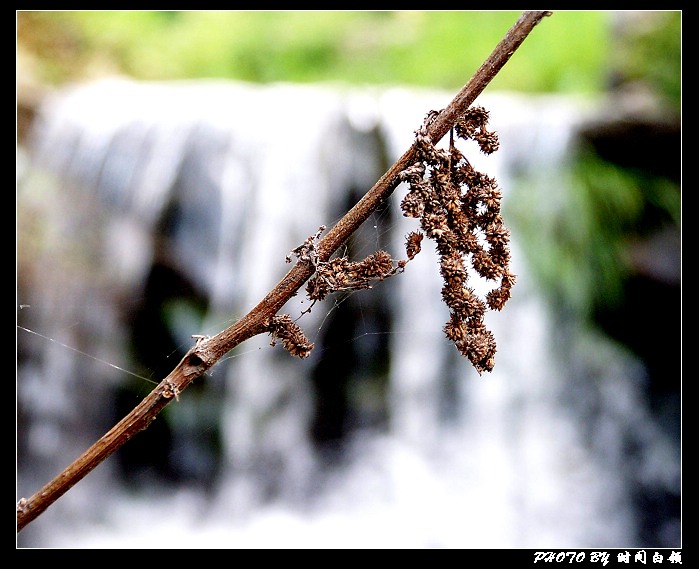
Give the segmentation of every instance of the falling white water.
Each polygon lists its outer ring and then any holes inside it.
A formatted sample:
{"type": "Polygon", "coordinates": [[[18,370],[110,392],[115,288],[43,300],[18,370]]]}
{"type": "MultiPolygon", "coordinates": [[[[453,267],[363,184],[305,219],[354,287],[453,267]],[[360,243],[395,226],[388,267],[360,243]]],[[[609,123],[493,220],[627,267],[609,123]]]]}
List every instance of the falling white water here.
{"type": "MultiPolygon", "coordinates": [[[[371,319],[369,295],[377,294],[391,314],[387,400],[388,420],[385,428],[359,428],[350,433],[343,462],[325,469],[309,435],[315,395],[309,376],[324,354],[297,361],[263,336],[248,341],[213,369],[207,380],[222,385],[222,469],[213,492],[190,485],[125,492],[112,468],[103,464],[19,535],[23,547],[304,548],[339,547],[563,548],[637,547],[625,456],[619,442],[630,429],[645,429],[650,454],[663,451],[641,396],[638,365],[602,339],[585,338],[571,346],[582,366],[570,370],[546,303],[526,265],[513,230],[513,270],[518,276],[512,299],[502,312],[487,316],[498,345],[494,372],[480,377],[442,336],[448,312],[441,300],[437,259],[429,241],[404,273],[362,293],[367,309],[359,318],[371,319]],[[600,414],[593,439],[578,407],[571,409],[565,394],[581,386],[600,414]]],[[[184,316],[178,329],[185,346],[191,334],[214,334],[253,307],[289,269],[284,257],[323,224],[331,226],[352,202],[347,192],[361,195],[407,147],[427,112],[447,105],[450,94],[402,89],[366,90],[275,85],[266,87],[224,82],[143,84],[116,79],[77,87],[47,100],[35,130],[31,168],[19,184],[20,223],[29,223],[21,212],[38,210],[57,242],[87,265],[88,277],[55,265],[48,253],[31,266],[40,274],[20,289],[33,312],[17,322],[57,341],[31,337],[29,354],[18,364],[18,398],[28,417],[22,424],[31,460],[20,461],[17,497],[33,493],[111,426],[100,412],[112,385],[121,381],[118,370],[105,372],[94,358],[128,368],[125,319],[118,302],[141,295],[152,258],[162,254],[206,294],[209,308],[202,321],[184,316]],[[177,206],[163,245],[157,228],[166,207],[177,206]],[[83,242],[89,227],[96,228],[97,242],[83,242]],[[81,346],[90,359],[63,346],[81,346]]],[[[483,95],[502,146],[492,157],[472,156],[475,166],[498,180],[507,200],[511,187],[523,181],[549,185],[555,203],[555,173],[564,165],[576,129],[594,109],[569,99],[483,95]]],[[[394,257],[402,258],[404,237],[416,224],[394,213],[385,236],[376,219],[367,220],[361,254],[371,253],[383,238],[394,257]]],[[[336,304],[315,305],[298,321],[312,340],[319,343],[336,304]]],[[[285,309],[295,318],[310,306],[300,293],[285,309]]],[[[679,466],[669,459],[657,478],[674,481],[679,466]]],[[[190,402],[186,391],[176,407],[183,418],[190,402]]],[[[396,213],[404,187],[391,198],[396,213]]]]}

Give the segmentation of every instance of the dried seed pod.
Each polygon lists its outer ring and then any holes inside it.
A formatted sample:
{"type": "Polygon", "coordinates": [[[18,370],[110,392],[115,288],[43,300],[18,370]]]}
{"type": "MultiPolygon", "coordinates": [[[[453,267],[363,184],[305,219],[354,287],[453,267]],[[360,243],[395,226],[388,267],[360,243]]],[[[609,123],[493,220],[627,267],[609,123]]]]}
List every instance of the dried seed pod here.
{"type": "Polygon", "coordinates": [[[423,238],[423,234],[419,232],[412,232],[407,235],[406,241],[406,253],[410,261],[421,251],[421,243],[423,238]]]}
{"type": "Polygon", "coordinates": [[[271,344],[272,346],[276,345],[277,338],[281,340],[285,349],[292,355],[303,359],[308,357],[314,346],[305,335],[300,327],[292,321],[291,317],[287,313],[280,316],[275,316],[271,318],[267,325],[267,330],[272,337],[271,344]]]}

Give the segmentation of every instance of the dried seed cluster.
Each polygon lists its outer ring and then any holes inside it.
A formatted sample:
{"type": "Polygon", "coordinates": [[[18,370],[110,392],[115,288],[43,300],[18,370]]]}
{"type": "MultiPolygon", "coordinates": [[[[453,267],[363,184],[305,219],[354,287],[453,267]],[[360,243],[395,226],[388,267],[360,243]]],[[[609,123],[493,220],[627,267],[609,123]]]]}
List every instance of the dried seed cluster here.
{"type": "MultiPolygon", "coordinates": [[[[320,261],[316,248],[316,243],[326,226],[321,226],[315,235],[309,236],[302,245],[298,246],[287,255],[286,261],[291,262],[294,255],[301,261],[310,262],[316,270],[313,276],[308,282],[306,288],[307,297],[314,302],[325,299],[331,293],[352,291],[371,288],[373,282],[383,280],[403,270],[408,261],[404,260],[394,261],[387,252],[380,250],[357,262],[351,262],[345,257],[337,257],[326,262],[320,261]]],[[[308,357],[314,345],[304,334],[300,327],[293,322],[288,314],[271,318],[266,329],[272,336],[271,346],[276,345],[277,339],[281,339],[285,348],[293,355],[302,358],[308,357]]],[[[304,312],[311,312],[310,308],[304,312]]]]}
{"type": "MultiPolygon", "coordinates": [[[[401,180],[409,183],[409,190],[401,204],[403,215],[420,219],[422,231],[435,241],[440,261],[440,272],[444,280],[442,298],[450,310],[451,316],[444,328],[445,334],[471,362],[479,373],[493,370],[496,344],[493,334],[484,326],[483,318],[487,309],[500,310],[510,297],[510,291],[517,278],[510,271],[509,231],[504,225],[500,211],[501,193],[495,180],[475,170],[454,144],[454,135],[465,140],[471,139],[477,142],[482,152],[489,154],[497,150],[499,145],[497,134],[486,129],[489,113],[481,107],[473,107],[458,121],[450,135],[449,150],[436,149],[426,131],[438,113],[433,111],[428,114],[422,127],[416,131],[417,162],[401,173],[401,180]],[[488,293],[484,302],[468,284],[467,260],[478,275],[490,280],[499,280],[499,285],[488,293]]],[[[409,258],[419,251],[421,233],[410,233],[406,246],[409,258]]]]}
{"type": "MultiPolygon", "coordinates": [[[[428,127],[438,113],[432,110],[416,133],[417,161],[400,174],[400,180],[408,183],[410,189],[400,204],[404,215],[420,219],[422,232],[411,232],[406,239],[407,260],[395,261],[387,252],[380,250],[357,262],[351,262],[345,257],[336,257],[326,262],[319,259],[315,244],[326,227],[321,226],[315,235],[310,236],[286,257],[288,263],[293,257],[313,265],[315,272],[306,287],[307,296],[313,303],[326,298],[329,294],[371,288],[373,282],[380,281],[403,271],[407,263],[419,254],[424,234],[435,241],[440,261],[440,272],[443,278],[442,298],[450,310],[450,318],[444,327],[445,334],[480,373],[493,370],[496,344],[493,334],[486,328],[483,319],[486,309],[500,310],[509,299],[516,277],[510,272],[509,231],[504,225],[500,211],[501,193],[495,180],[475,170],[454,144],[454,132],[460,139],[476,141],[482,152],[489,154],[497,150],[500,145],[496,133],[487,130],[488,112],[481,107],[472,107],[456,124],[450,135],[449,150],[437,149],[428,135],[428,127]],[[467,284],[469,276],[467,266],[468,260],[477,274],[489,280],[499,280],[499,285],[490,291],[484,301],[467,284]]],[[[272,336],[272,346],[279,338],[291,355],[307,358],[314,346],[288,314],[271,318],[266,329],[272,336]]]]}
{"type": "Polygon", "coordinates": [[[393,258],[385,251],[380,250],[357,262],[351,262],[345,257],[334,258],[327,262],[318,264],[316,272],[307,284],[306,290],[309,300],[322,300],[329,294],[335,292],[344,292],[371,288],[371,283],[383,280],[403,270],[407,261],[398,261],[395,267],[393,258]]]}
{"type": "Polygon", "coordinates": [[[288,314],[273,316],[267,324],[266,330],[272,337],[271,345],[275,346],[278,339],[282,340],[283,346],[290,354],[303,359],[309,356],[314,346],[314,345],[305,335],[301,328],[294,322],[288,314]]]}

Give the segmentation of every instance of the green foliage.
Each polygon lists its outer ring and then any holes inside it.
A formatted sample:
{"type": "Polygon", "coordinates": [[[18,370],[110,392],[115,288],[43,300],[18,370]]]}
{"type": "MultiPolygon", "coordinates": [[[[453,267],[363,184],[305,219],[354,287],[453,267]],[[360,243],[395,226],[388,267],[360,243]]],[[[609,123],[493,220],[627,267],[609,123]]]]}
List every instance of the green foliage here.
{"type": "MultiPolygon", "coordinates": [[[[35,58],[41,79],[53,83],[116,72],[142,79],[228,78],[256,82],[336,82],[352,84],[407,84],[451,89],[460,88],[475,71],[522,13],[515,11],[112,11],[18,12],[18,41],[22,49],[35,58]]],[[[609,49],[608,32],[609,12],[561,11],[542,22],[513,57],[517,61],[495,80],[490,88],[536,92],[569,91],[598,92],[603,86],[606,57],[609,49]]]]}
{"type": "Polygon", "coordinates": [[[508,215],[514,217],[527,257],[543,287],[552,293],[558,304],[582,318],[589,318],[597,306],[613,306],[622,300],[624,279],[628,276],[627,245],[660,225],[680,225],[681,196],[679,187],[668,179],[629,169],[624,169],[601,159],[589,149],[583,147],[569,168],[559,172],[546,172],[548,183],[542,181],[517,188],[513,201],[518,207],[508,215]]]}
{"type": "Polygon", "coordinates": [[[624,82],[642,81],[653,86],[657,94],[663,98],[666,105],[679,110],[681,102],[681,11],[669,11],[665,12],[640,12],[633,22],[623,34],[623,41],[618,42],[617,47],[614,51],[613,61],[624,82]]]}
{"type": "MultiPolygon", "coordinates": [[[[521,233],[524,250],[541,286],[568,312],[587,320],[599,309],[615,307],[624,300],[625,286],[631,270],[629,258],[631,244],[664,227],[680,228],[681,192],[677,183],[638,168],[624,167],[603,160],[590,148],[580,148],[560,171],[542,171],[525,187],[518,188],[511,200],[517,206],[510,214],[521,233]]],[[[612,86],[623,87],[633,84],[657,96],[657,111],[681,112],[681,11],[616,13],[607,68],[604,73],[612,86]]],[[[535,49],[538,37],[534,32],[522,48],[535,49]]]]}

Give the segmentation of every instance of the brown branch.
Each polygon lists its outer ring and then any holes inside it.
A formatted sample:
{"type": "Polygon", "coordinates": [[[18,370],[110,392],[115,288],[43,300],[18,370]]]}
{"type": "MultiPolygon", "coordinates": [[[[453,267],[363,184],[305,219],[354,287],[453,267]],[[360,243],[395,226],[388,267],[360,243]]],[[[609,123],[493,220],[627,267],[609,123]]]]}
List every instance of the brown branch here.
{"type": "MultiPolygon", "coordinates": [[[[315,271],[315,265],[309,261],[300,260],[257,306],[233,325],[210,338],[200,337],[171,373],[122,420],[60,474],[30,498],[21,498],[17,504],[17,532],[35,519],[60,497],[138,432],[148,427],[160,411],[188,387],[191,382],[200,377],[227,353],[245,340],[268,331],[271,320],[287,301],[292,298],[315,271]]],[[[532,11],[523,13],[475,74],[450,103],[429,126],[428,135],[435,144],[442,139],[497,74],[536,25],[551,13],[547,11],[532,11]]],[[[383,201],[387,199],[400,182],[398,175],[415,161],[416,152],[414,144],[381,178],[361,199],[317,244],[318,261],[326,261],[359,227],[383,201]]]]}

